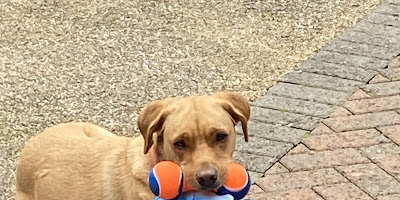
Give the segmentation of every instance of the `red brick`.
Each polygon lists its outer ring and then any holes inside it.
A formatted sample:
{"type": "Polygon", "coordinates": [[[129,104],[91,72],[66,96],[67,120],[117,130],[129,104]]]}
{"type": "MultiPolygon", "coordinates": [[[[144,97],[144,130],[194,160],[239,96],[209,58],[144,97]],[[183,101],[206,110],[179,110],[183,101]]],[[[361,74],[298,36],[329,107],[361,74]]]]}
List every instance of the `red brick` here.
{"type": "Polygon", "coordinates": [[[316,151],[326,150],[330,150],[340,148],[353,148],[365,146],[369,146],[385,142],[391,142],[387,138],[383,136],[380,132],[375,129],[369,129],[367,130],[363,130],[346,132],[329,134],[321,135],[313,135],[303,140],[303,143],[312,150],[318,150],[316,151]]]}
{"type": "Polygon", "coordinates": [[[393,143],[388,143],[384,144],[381,144],[368,147],[364,147],[360,149],[363,153],[365,155],[369,158],[375,162],[379,161],[378,160],[378,158],[388,156],[400,155],[400,147],[397,145],[393,143]]]}
{"type": "Polygon", "coordinates": [[[318,124],[316,128],[311,132],[311,135],[315,135],[330,134],[334,133],[334,131],[325,125],[326,124],[321,123],[319,124],[318,124]]]}
{"type": "Polygon", "coordinates": [[[310,148],[309,150],[305,145],[300,143],[301,144],[299,144],[287,153],[290,154],[295,154],[308,153],[310,152],[310,148]]]}
{"type": "Polygon", "coordinates": [[[390,81],[389,79],[379,74],[377,74],[374,78],[369,81],[369,85],[370,84],[385,82],[390,81]]]}
{"type": "Polygon", "coordinates": [[[391,156],[379,157],[377,160],[377,164],[388,173],[395,177],[399,182],[400,180],[400,155],[393,155],[391,156]]]}
{"type": "Polygon", "coordinates": [[[334,169],[330,168],[321,169],[301,172],[294,172],[274,174],[267,174],[262,178],[258,180],[257,184],[266,192],[270,192],[288,190],[295,189],[310,188],[314,186],[323,185],[331,185],[331,184],[347,182],[347,179],[345,178],[339,173],[334,169]]]}
{"type": "Polygon", "coordinates": [[[305,200],[324,200],[319,195],[315,193],[312,189],[307,188],[305,189],[298,189],[282,191],[272,192],[268,192],[263,198],[259,198],[259,200],[305,200]]]}
{"type": "Polygon", "coordinates": [[[332,151],[312,152],[305,154],[299,154],[287,155],[281,159],[281,163],[287,168],[291,171],[297,171],[314,169],[332,167],[340,165],[347,165],[359,163],[366,163],[370,161],[365,157],[356,149],[349,149],[337,149],[332,151]]]}
{"type": "Polygon", "coordinates": [[[375,145],[370,147],[364,148],[361,149],[368,158],[369,158],[383,169],[388,173],[395,177],[396,179],[400,181],[400,148],[399,146],[392,143],[386,143],[388,144],[375,145]]]}
{"type": "Polygon", "coordinates": [[[350,101],[346,102],[343,106],[355,114],[361,114],[371,112],[378,112],[383,111],[400,109],[400,95],[396,95],[398,96],[393,96],[385,97],[370,99],[365,99],[350,101]]]}
{"type": "Polygon", "coordinates": [[[356,100],[361,99],[368,98],[371,96],[367,94],[364,90],[360,89],[359,89],[351,96],[350,96],[348,100],[356,100]]]}
{"type": "Polygon", "coordinates": [[[281,164],[282,163],[276,162],[270,169],[269,168],[265,174],[272,174],[281,173],[288,172],[290,171],[281,164]]]}
{"type": "Polygon", "coordinates": [[[351,111],[350,113],[346,108],[340,106],[340,107],[337,108],[329,117],[333,118],[336,117],[340,117],[352,115],[351,111]]]}
{"type": "Polygon", "coordinates": [[[321,195],[324,199],[329,200],[373,200],[370,196],[353,184],[351,183],[342,183],[340,184],[331,185],[325,186],[318,186],[313,188],[317,193],[321,195]]]}
{"type": "Polygon", "coordinates": [[[359,115],[348,116],[344,117],[332,118],[324,119],[323,122],[325,124],[336,132],[350,131],[355,130],[367,129],[377,127],[388,126],[398,124],[400,124],[400,116],[397,112],[393,111],[387,111],[389,112],[370,113],[359,115]]]}
{"type": "Polygon", "coordinates": [[[392,140],[396,143],[400,145],[400,125],[395,125],[397,126],[382,127],[378,128],[381,132],[392,140]]]}
{"type": "Polygon", "coordinates": [[[256,185],[252,185],[249,192],[246,196],[246,198],[262,199],[265,198],[266,194],[260,187],[256,185]]]}
{"type": "Polygon", "coordinates": [[[337,167],[337,169],[353,183],[366,192],[371,196],[375,197],[379,195],[384,195],[396,193],[400,191],[400,183],[394,178],[388,174],[383,170],[373,163],[367,164],[361,164],[346,166],[337,167]]]}

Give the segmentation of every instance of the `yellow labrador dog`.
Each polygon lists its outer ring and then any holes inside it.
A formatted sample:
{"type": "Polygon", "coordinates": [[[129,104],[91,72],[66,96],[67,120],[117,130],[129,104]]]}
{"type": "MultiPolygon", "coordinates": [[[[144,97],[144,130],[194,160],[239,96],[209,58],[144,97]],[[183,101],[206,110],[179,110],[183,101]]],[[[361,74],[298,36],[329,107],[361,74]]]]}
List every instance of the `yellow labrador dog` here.
{"type": "Polygon", "coordinates": [[[143,137],[132,138],[126,137],[119,137],[100,127],[89,123],[65,123],[49,128],[29,141],[22,151],[17,170],[17,185],[16,200],[150,200],[155,198],[147,184],[148,173],[158,160],[172,160],[181,166],[186,180],[195,188],[199,190],[214,189],[220,187],[226,179],[226,168],[232,160],[232,155],[235,148],[236,135],[234,127],[238,122],[242,124],[245,140],[248,141],[247,124],[250,114],[250,109],[247,99],[237,93],[231,92],[221,92],[206,96],[195,96],[183,98],[169,98],[152,102],[141,111],[138,121],[138,125],[143,137]]]}

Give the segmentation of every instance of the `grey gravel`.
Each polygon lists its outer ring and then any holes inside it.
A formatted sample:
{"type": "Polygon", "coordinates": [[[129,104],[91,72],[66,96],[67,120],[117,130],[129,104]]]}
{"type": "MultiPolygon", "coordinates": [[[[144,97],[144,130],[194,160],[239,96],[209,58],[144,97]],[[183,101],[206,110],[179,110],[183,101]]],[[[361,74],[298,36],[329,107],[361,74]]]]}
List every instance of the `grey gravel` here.
{"type": "Polygon", "coordinates": [[[218,90],[237,90],[253,100],[265,93],[266,89],[284,73],[314,54],[320,47],[363,17],[382,0],[339,0],[299,0],[257,1],[253,0],[231,1],[165,1],[82,1],[74,0],[66,1],[44,0],[31,1],[25,0],[12,1],[0,0],[0,199],[12,199],[15,188],[14,182],[16,162],[22,145],[31,137],[50,125],[70,121],[90,121],[105,127],[120,135],[137,135],[136,120],[139,109],[149,102],[164,97],[207,93],[218,90]]]}

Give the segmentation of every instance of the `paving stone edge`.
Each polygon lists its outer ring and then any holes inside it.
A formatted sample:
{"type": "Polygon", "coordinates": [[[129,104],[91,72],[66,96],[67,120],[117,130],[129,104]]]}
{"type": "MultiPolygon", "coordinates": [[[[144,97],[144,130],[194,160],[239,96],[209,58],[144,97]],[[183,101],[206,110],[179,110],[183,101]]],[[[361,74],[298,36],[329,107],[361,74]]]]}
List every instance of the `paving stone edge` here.
{"type": "MultiPolygon", "coordinates": [[[[271,168],[292,149],[299,145],[302,139],[313,130],[320,121],[328,116],[343,104],[356,90],[365,85],[378,74],[380,69],[386,68],[389,61],[397,56],[400,51],[400,34],[393,34],[393,30],[400,33],[400,27],[397,22],[393,22],[391,12],[400,11],[400,4],[392,4],[390,0],[381,4],[378,8],[348,30],[335,38],[315,55],[282,77],[276,84],[269,88],[265,95],[256,100],[252,105],[252,109],[250,134],[258,140],[275,141],[287,141],[286,137],[291,137],[292,148],[283,148],[278,144],[276,154],[264,158],[251,156],[235,156],[244,163],[249,163],[247,167],[251,173],[256,175],[256,179],[263,176],[266,171],[271,168]],[[389,18],[383,23],[377,23],[376,14],[389,18]],[[389,38],[385,40],[378,40],[381,38],[389,38]],[[268,135],[271,130],[274,134],[268,135]],[[297,133],[289,135],[292,131],[297,133]]],[[[237,155],[243,153],[250,155],[249,151],[243,152],[239,151],[237,155]]],[[[259,151],[266,147],[259,146],[259,151]]],[[[246,145],[252,146],[251,141],[246,145]]]]}

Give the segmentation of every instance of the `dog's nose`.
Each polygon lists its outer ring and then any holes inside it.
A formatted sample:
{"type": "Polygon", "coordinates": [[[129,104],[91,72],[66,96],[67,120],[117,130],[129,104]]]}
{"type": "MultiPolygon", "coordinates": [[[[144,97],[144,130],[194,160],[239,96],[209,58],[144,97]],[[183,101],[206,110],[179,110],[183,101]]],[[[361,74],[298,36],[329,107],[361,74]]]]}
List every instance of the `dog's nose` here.
{"type": "Polygon", "coordinates": [[[218,177],[218,173],[216,169],[211,167],[210,167],[199,170],[196,174],[196,178],[199,184],[204,187],[207,188],[212,187],[215,183],[216,182],[218,177]]]}

